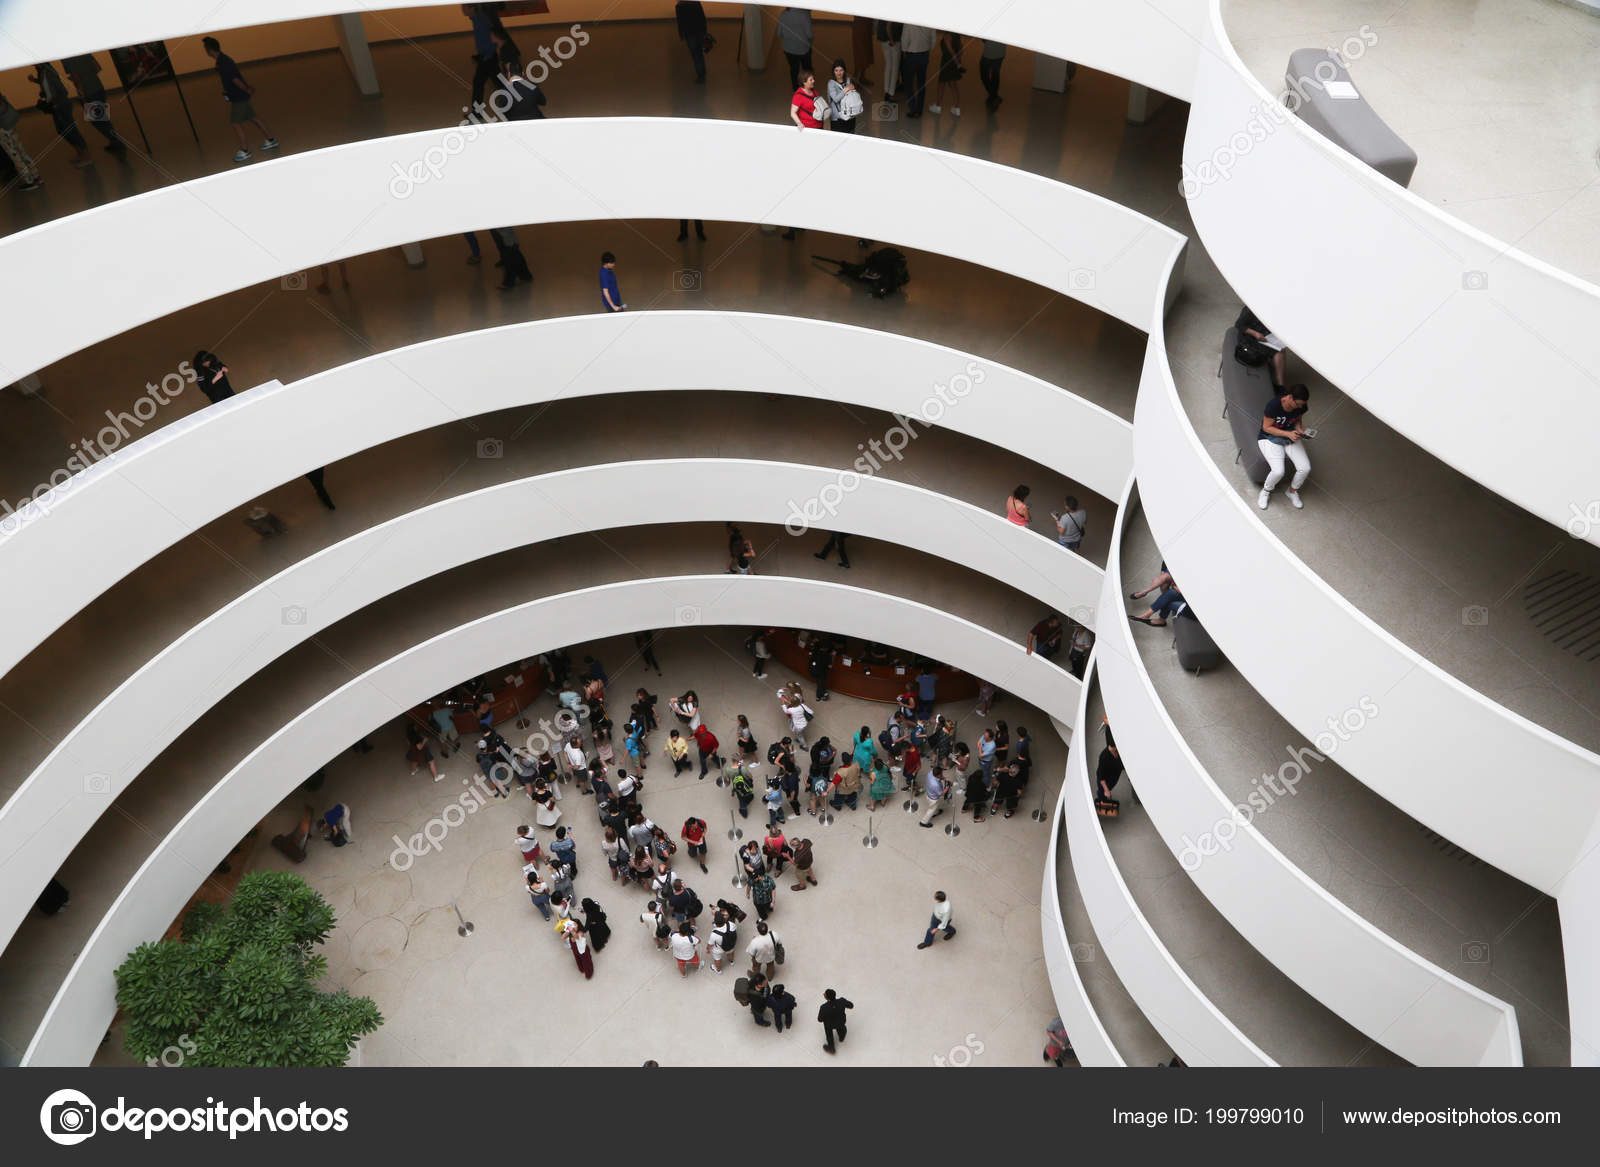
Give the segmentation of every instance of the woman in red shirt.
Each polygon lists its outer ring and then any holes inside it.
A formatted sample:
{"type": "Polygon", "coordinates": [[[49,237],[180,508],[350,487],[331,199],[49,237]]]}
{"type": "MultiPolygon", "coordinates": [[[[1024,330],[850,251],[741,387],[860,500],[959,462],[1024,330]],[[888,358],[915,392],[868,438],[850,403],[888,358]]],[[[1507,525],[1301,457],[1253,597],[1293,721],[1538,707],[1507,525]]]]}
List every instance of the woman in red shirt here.
{"type": "Polygon", "coordinates": [[[818,116],[818,100],[815,75],[809,70],[802,73],[800,87],[795,91],[791,106],[791,118],[799,129],[822,129],[822,121],[818,116]]]}

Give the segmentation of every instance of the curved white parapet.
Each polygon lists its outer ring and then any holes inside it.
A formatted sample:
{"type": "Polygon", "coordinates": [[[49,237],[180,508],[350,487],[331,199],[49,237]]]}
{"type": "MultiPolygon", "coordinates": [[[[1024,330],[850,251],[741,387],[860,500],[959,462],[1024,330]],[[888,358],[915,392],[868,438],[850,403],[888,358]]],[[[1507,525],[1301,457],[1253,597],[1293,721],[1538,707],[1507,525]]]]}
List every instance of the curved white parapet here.
{"type": "Polygon", "coordinates": [[[1126,614],[1119,555],[1132,491],[1120,508],[1105,576],[1096,654],[1100,693],[1130,775],[1136,775],[1140,802],[1162,838],[1197,887],[1231,926],[1300,988],[1370,1038],[1415,1065],[1521,1065],[1523,1056],[1513,1008],[1415,954],[1338,901],[1275,848],[1250,821],[1253,816],[1293,790],[1257,791],[1242,809],[1236,809],[1187,745],[1152,684],[1134,641],[1126,614]]]}
{"type": "Polygon", "coordinates": [[[1148,298],[1184,237],[1141,214],[1071,186],[987,161],[868,136],[797,132],[793,127],[677,118],[576,118],[482,125],[378,138],[295,155],[144,193],[43,224],[0,240],[0,316],[8,325],[0,383],[8,383],[109,336],[232,291],[340,258],[429,238],[509,224],[694,217],[737,222],[779,222],[820,231],[869,237],[1008,271],[1143,329],[1148,324],[1148,298]],[[938,199],[840,199],[840,189],[939,190],[938,199]],[[96,289],[94,312],[50,311],[91,285],[96,289]]]}
{"type": "Polygon", "coordinates": [[[1600,812],[1600,758],[1490,700],[1417,654],[1352,606],[1278,540],[1230,486],[1188,422],[1159,344],[1159,324],[1148,351],[1135,415],[1135,472],[1149,525],[1170,569],[1232,663],[1260,694],[1312,744],[1332,745],[1344,770],[1423,824],[1493,865],[1553,896],[1577,860],[1600,812]],[[1270,597],[1273,610],[1295,613],[1292,645],[1262,628],[1263,597],[1270,597]],[[1514,784],[1520,797],[1546,809],[1539,815],[1506,814],[1507,789],[1514,784]]]}
{"type": "Polygon", "coordinates": [[[1600,290],[1484,234],[1384,178],[1287,112],[1249,71],[1228,42],[1218,0],[1209,0],[1184,147],[1183,191],[1198,234],[1226,280],[1295,352],[1370,413],[1466,476],[1553,524],[1600,544],[1600,523],[1576,522],[1600,504],[1600,462],[1594,454],[1592,418],[1600,374],[1600,290]]]}
{"type": "Polygon", "coordinates": [[[1116,865],[1094,807],[1084,727],[1089,693],[1095,678],[1097,648],[1087,668],[1071,723],[1079,729],[1077,746],[1069,751],[1068,770],[1061,801],[1073,869],[1097,939],[1131,998],[1173,1050],[1190,1066],[1272,1066],[1277,1064],[1227,1019],[1183,971],[1144,917],[1116,865]]]}
{"type": "MultiPolygon", "coordinates": [[[[1107,411],[1030,375],[944,347],[879,331],[791,317],[727,312],[662,312],[561,318],[453,335],[369,357],[287,385],[271,383],[187,416],[144,437],[44,497],[38,517],[24,510],[10,534],[0,534],[0,610],[27,611],[29,620],[0,622],[0,675],[116,581],[183,537],[287,480],[404,435],[479,414],[568,397],[642,391],[713,390],[790,395],[845,402],[946,426],[1052,468],[1073,467],[1076,481],[1114,499],[1132,466],[1132,426],[1107,411]],[[1050,425],[1018,426],[1017,417],[1052,418],[1050,425]]],[[[1079,576],[1076,560],[1061,567],[1063,587],[1079,576]]],[[[1093,601],[1081,615],[1092,624],[1093,601]]]]}
{"type": "Polygon", "coordinates": [[[1122,1067],[1127,1063],[1112,1041],[1090,1000],[1072,955],[1060,901],[1060,880],[1057,866],[1061,858],[1061,837],[1066,791],[1064,783],[1052,821],[1049,845],[1045,858],[1040,904],[1044,956],[1054,999],[1080,1065],[1086,1067],[1122,1067]]]}
{"type": "MultiPolygon", "coordinates": [[[[924,24],[1049,53],[1186,98],[1193,73],[1193,58],[1204,9],[1202,0],[1143,0],[1139,5],[1110,5],[1098,0],[872,0],[831,2],[827,11],[924,24]]],[[[4,7],[5,36],[0,38],[0,70],[107,48],[316,16],[433,6],[437,0],[382,0],[370,5],[354,0],[140,0],[79,0],[64,6],[57,0],[8,0],[4,7]]],[[[570,0],[560,10],[561,20],[602,21],[614,6],[598,2],[590,6],[570,0]]],[[[670,6],[662,0],[660,17],[670,18],[670,6]]]]}
{"type": "Polygon", "coordinates": [[[348,745],[353,735],[379,725],[454,682],[550,647],[673,624],[685,609],[696,610],[699,624],[764,625],[781,613],[781,622],[932,650],[958,668],[986,677],[1021,700],[1053,714],[1076,706],[1081,684],[1069,673],[995,633],[922,604],[858,587],[785,577],[734,577],[718,574],[634,580],[547,597],[480,618],[421,643],[358,676],[289,722],[232,769],[160,842],[102,919],[64,980],[23,1059],[25,1065],[88,1064],[115,1014],[113,971],[139,943],[159,938],[224,852],[310,773],[348,745]]]}
{"type": "MultiPolygon", "coordinates": [[[[840,482],[838,471],[798,464],[738,459],[679,459],[604,464],[522,479],[449,499],[378,524],[283,570],[188,631],[122,684],[61,742],[0,810],[0,949],[8,941],[45,884],[117,796],[214,704],[278,657],[368,605],[433,575],[510,549],[594,530],[668,523],[715,521],[785,524],[793,501],[823,496],[840,482]],[[88,775],[99,776],[95,795],[85,794],[88,775]],[[419,545],[438,549],[426,558],[414,554],[419,545]],[[171,716],[149,717],[158,706],[171,716]]],[[[943,533],[924,550],[960,564],[982,562],[988,575],[1063,612],[1090,609],[1100,586],[1100,570],[1042,536],[1017,528],[1001,516],[916,486],[868,477],[841,498],[829,527],[889,543],[907,543],[905,515],[912,512],[943,533]]]]}

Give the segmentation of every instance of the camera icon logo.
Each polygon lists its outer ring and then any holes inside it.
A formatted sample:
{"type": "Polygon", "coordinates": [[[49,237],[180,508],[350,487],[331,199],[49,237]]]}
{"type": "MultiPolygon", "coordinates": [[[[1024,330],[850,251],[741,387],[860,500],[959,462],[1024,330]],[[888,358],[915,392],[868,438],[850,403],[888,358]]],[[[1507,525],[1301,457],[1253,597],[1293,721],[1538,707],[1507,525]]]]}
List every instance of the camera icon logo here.
{"type": "Polygon", "coordinates": [[[288,291],[305,291],[308,285],[308,279],[306,271],[300,271],[283,276],[280,282],[283,290],[288,291]]]}
{"type": "Polygon", "coordinates": [[[1469,941],[1461,945],[1461,958],[1464,964],[1487,964],[1491,962],[1491,946],[1485,941],[1469,941]]]}
{"type": "Polygon", "coordinates": [[[105,122],[110,120],[107,103],[100,101],[84,101],[83,107],[86,120],[93,122],[105,122]]]}
{"type": "Polygon", "coordinates": [[[503,458],[504,442],[497,438],[486,438],[478,441],[476,445],[477,458],[493,460],[503,458]]]}
{"type": "Polygon", "coordinates": [[[681,605],[675,609],[675,623],[680,626],[690,626],[700,624],[701,612],[698,607],[691,605],[681,605]]]}
{"type": "Polygon", "coordinates": [[[111,781],[108,775],[96,772],[84,776],[84,789],[86,794],[100,796],[109,794],[111,789],[111,781]]]}
{"type": "Polygon", "coordinates": [[[304,626],[307,621],[307,612],[305,608],[297,605],[291,605],[281,608],[281,619],[283,624],[287,626],[304,626]]]}
{"type": "Polygon", "coordinates": [[[685,292],[702,290],[703,282],[702,273],[697,269],[683,269],[674,272],[673,279],[673,288],[677,291],[685,292]]]}
{"type": "Polygon", "coordinates": [[[1470,270],[1463,273],[1461,281],[1461,285],[1464,290],[1472,291],[1485,290],[1488,285],[1488,273],[1481,270],[1470,270]]]}
{"type": "Polygon", "coordinates": [[[1461,621],[1464,626],[1477,627],[1487,626],[1490,618],[1489,610],[1485,607],[1480,605],[1471,605],[1461,608],[1461,621]]]}
{"type": "Polygon", "coordinates": [[[1069,273],[1069,286],[1072,291],[1086,291],[1093,290],[1096,286],[1096,272],[1091,269],[1072,269],[1069,273]]]}
{"type": "Polygon", "coordinates": [[[876,102],[872,107],[872,120],[876,122],[898,122],[898,105],[891,102],[876,102]]]}
{"type": "Polygon", "coordinates": [[[40,1123],[45,1136],[58,1145],[69,1146],[79,1144],[94,1135],[97,1129],[97,1107],[83,1092],[72,1089],[61,1089],[50,1094],[41,1106],[40,1123]]]}
{"type": "Polygon", "coordinates": [[[1090,963],[1094,961],[1096,956],[1095,944],[1086,942],[1070,944],[1070,956],[1074,963],[1090,963]]]}

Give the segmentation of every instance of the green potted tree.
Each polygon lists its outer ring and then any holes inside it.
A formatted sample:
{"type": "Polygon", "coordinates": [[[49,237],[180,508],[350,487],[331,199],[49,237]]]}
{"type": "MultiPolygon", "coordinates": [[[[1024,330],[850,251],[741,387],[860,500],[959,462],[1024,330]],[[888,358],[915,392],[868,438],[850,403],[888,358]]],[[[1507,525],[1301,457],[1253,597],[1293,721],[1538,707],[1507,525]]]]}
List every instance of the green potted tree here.
{"type": "Polygon", "coordinates": [[[335,927],[335,915],[329,903],[296,874],[262,871],[243,876],[229,904],[197,903],[184,919],[180,938],[142,944],[116,971],[117,1001],[123,1015],[125,1048],[141,1059],[162,1059],[165,1051],[180,1049],[184,1064],[211,1066],[344,1066],[357,1039],[382,1025],[382,1016],[370,998],[351,996],[347,991],[323,992],[315,984],[326,973],[327,959],[315,951],[335,927]]]}

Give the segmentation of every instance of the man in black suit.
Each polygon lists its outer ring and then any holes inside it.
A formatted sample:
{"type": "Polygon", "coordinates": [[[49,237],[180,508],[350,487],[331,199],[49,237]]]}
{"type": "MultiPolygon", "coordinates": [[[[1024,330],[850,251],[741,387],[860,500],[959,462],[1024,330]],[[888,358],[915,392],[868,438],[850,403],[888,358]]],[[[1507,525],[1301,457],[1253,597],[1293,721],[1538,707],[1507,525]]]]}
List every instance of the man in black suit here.
{"type": "Polygon", "coordinates": [[[842,1042],[846,1036],[846,1011],[853,1008],[853,1002],[838,996],[832,988],[825,990],[825,1000],[819,1009],[818,1021],[824,1025],[825,1037],[824,1051],[831,1053],[836,1053],[835,1041],[842,1042]]]}

